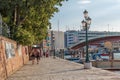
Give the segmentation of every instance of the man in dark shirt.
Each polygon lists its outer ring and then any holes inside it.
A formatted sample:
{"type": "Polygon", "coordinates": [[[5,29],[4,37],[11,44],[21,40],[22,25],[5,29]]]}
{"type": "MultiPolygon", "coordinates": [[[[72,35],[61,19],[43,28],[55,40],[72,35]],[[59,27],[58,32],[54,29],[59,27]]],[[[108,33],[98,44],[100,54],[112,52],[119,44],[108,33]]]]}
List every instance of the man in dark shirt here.
{"type": "Polygon", "coordinates": [[[37,64],[39,64],[40,56],[41,54],[39,49],[34,48],[31,53],[32,60],[32,64],[34,64],[36,58],[37,64]]]}

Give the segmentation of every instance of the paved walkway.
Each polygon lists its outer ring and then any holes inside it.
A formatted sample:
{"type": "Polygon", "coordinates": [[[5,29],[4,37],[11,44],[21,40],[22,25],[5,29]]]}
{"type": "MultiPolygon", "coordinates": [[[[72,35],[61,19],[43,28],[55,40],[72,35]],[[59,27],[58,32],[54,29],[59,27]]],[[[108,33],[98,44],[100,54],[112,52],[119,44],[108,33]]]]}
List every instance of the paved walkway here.
{"type": "Polygon", "coordinates": [[[97,68],[87,69],[83,69],[83,65],[81,64],[77,64],[79,63],[72,62],[65,60],[57,58],[58,59],[48,58],[43,58],[39,61],[41,62],[38,64],[31,65],[31,61],[14,74],[10,76],[7,80],[120,80],[120,76],[119,74],[107,71],[97,68]]]}

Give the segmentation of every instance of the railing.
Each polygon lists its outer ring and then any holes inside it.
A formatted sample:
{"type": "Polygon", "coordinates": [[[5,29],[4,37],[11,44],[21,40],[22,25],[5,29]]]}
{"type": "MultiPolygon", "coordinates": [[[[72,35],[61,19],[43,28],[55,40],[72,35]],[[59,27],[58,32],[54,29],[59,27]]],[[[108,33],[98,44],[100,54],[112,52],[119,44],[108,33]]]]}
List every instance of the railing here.
{"type": "Polygon", "coordinates": [[[0,13],[0,35],[7,37],[10,37],[10,30],[6,23],[5,24],[2,20],[2,17],[0,13]]]}

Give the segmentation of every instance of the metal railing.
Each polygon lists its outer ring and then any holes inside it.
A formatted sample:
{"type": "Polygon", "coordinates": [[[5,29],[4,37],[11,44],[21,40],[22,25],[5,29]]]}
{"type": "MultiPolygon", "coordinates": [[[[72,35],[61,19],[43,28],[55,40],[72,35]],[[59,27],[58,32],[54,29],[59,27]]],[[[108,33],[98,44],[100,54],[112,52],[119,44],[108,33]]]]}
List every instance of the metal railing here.
{"type": "Polygon", "coordinates": [[[10,37],[10,30],[6,23],[4,22],[3,22],[1,14],[0,15],[0,35],[7,37],[10,37]]]}

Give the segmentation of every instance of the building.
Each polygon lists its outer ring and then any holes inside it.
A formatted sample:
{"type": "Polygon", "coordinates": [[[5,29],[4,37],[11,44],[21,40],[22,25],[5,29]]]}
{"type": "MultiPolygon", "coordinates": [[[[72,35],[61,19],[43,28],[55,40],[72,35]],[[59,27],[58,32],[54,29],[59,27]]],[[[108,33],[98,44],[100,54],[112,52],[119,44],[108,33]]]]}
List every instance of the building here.
{"type": "MultiPolygon", "coordinates": [[[[48,32],[48,36],[47,34],[46,40],[43,40],[43,46],[44,50],[49,50],[47,49],[51,50],[55,50],[54,49],[58,50],[68,48],[80,42],[84,41],[86,37],[85,32],[85,31],[80,30],[82,31],[70,30],[69,30],[65,32],[59,31],[53,31],[49,30],[48,32]]],[[[120,32],[114,32],[100,31],[88,31],[88,39],[92,39],[101,37],[112,36],[118,35],[119,37],[120,33],[120,32]]],[[[114,46],[112,47],[116,48],[116,42],[111,44],[114,46]]],[[[105,43],[101,42],[102,43],[104,44],[105,43]]]]}
{"type": "MultiPolygon", "coordinates": [[[[82,31],[71,30],[69,30],[65,32],[65,47],[68,48],[76,44],[81,41],[85,40],[86,37],[85,32],[85,31],[80,30],[82,31]]],[[[120,32],[114,32],[100,31],[88,31],[88,39],[92,38],[90,39],[95,38],[107,36],[111,36],[120,35],[120,32]]]]}
{"type": "Polygon", "coordinates": [[[114,41],[116,42],[112,42],[112,48],[117,51],[120,51],[120,41],[114,41]]]}
{"type": "Polygon", "coordinates": [[[68,30],[70,31],[66,31],[65,34],[65,47],[68,48],[73,45],[77,43],[78,41],[78,32],[74,30],[68,30]]]}
{"type": "Polygon", "coordinates": [[[43,39],[40,45],[41,45],[44,51],[46,52],[47,50],[51,50],[52,49],[51,46],[52,42],[51,44],[51,31],[49,29],[47,33],[46,39],[43,39]]]}
{"type": "Polygon", "coordinates": [[[44,51],[49,50],[55,50],[53,49],[57,50],[64,49],[64,43],[65,45],[64,40],[65,42],[64,37],[64,32],[60,31],[53,31],[49,30],[47,35],[46,40],[45,38],[42,42],[42,46],[44,51]]]}
{"type": "Polygon", "coordinates": [[[51,46],[57,50],[64,49],[64,43],[65,45],[64,40],[65,42],[64,36],[64,32],[60,31],[51,31],[51,46]]]}

